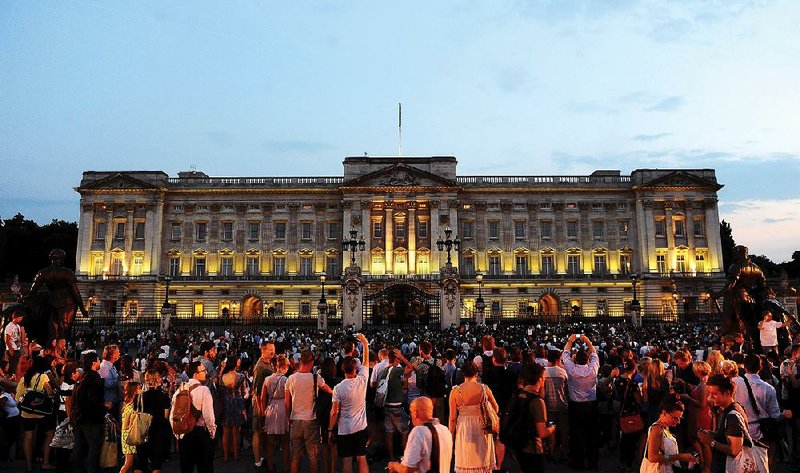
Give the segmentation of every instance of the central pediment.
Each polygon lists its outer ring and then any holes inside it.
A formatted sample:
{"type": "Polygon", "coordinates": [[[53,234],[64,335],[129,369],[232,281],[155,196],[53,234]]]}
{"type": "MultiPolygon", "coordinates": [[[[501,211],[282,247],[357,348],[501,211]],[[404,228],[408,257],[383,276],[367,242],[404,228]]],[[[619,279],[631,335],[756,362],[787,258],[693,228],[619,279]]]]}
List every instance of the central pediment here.
{"type": "Polygon", "coordinates": [[[386,188],[388,187],[397,188],[442,187],[458,187],[458,184],[454,181],[403,163],[397,163],[375,171],[344,183],[341,188],[386,188]]]}
{"type": "Polygon", "coordinates": [[[711,189],[718,190],[724,187],[713,180],[704,178],[689,172],[681,171],[675,171],[642,183],[640,187],[652,189],[667,188],[678,188],[685,189],[689,188],[702,189],[711,189]]]}
{"type": "Polygon", "coordinates": [[[115,173],[111,173],[99,178],[90,180],[85,178],[79,189],[82,190],[157,190],[159,187],[148,181],[138,178],[126,173],[119,172],[115,173]]]}

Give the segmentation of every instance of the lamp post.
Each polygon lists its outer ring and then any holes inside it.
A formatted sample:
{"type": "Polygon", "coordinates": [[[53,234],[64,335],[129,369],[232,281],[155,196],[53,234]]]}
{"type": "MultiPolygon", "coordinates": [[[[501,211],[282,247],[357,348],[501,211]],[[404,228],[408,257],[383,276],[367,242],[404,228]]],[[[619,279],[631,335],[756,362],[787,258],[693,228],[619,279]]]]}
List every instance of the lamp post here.
{"type": "Polygon", "coordinates": [[[485,325],[485,302],[482,296],[482,288],[483,274],[479,272],[476,276],[476,280],[479,286],[479,293],[475,303],[475,307],[477,311],[476,323],[479,325],[485,325]]]}
{"type": "Polygon", "coordinates": [[[319,302],[317,306],[319,316],[318,317],[318,330],[327,330],[327,317],[328,305],[326,300],[325,289],[326,276],[324,272],[320,276],[321,288],[321,296],[319,302]]]}
{"type": "Polygon", "coordinates": [[[165,298],[161,310],[161,315],[162,317],[160,327],[161,335],[165,336],[167,331],[169,330],[170,320],[172,313],[172,309],[169,303],[169,294],[171,279],[169,276],[166,276],[161,279],[165,284],[165,298]]]}
{"type": "Polygon", "coordinates": [[[631,322],[634,327],[641,327],[641,316],[640,318],[641,307],[640,303],[637,297],[636,287],[639,280],[639,274],[634,273],[630,275],[632,285],[633,297],[630,305],[631,317],[631,322]]]}
{"type": "Polygon", "coordinates": [[[366,243],[363,239],[363,237],[357,238],[357,230],[353,226],[349,232],[350,236],[349,240],[345,238],[342,242],[343,251],[350,251],[351,255],[350,266],[356,266],[356,261],[355,254],[356,250],[363,252],[365,249],[366,243]]]}
{"type": "Polygon", "coordinates": [[[460,244],[461,242],[457,235],[455,239],[451,239],[452,231],[451,227],[446,227],[445,232],[445,238],[446,239],[442,240],[441,235],[436,243],[439,251],[447,251],[447,265],[452,265],[451,258],[451,250],[455,249],[457,253],[460,249],[460,244]]]}

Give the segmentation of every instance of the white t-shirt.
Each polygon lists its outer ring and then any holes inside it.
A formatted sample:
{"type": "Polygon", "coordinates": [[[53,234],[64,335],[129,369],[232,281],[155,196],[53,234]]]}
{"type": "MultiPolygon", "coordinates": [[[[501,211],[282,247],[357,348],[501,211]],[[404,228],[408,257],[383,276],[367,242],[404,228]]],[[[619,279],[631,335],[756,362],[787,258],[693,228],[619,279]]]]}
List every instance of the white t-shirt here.
{"type": "Polygon", "coordinates": [[[373,367],[372,375],[370,381],[377,384],[383,371],[388,367],[389,363],[388,359],[384,359],[378,363],[373,367]]]}
{"type": "Polygon", "coordinates": [[[362,365],[358,367],[356,377],[352,378],[346,378],[336,385],[333,389],[332,401],[339,403],[338,435],[346,435],[358,432],[367,428],[366,405],[366,399],[368,368],[362,365]]]}
{"type": "Polygon", "coordinates": [[[10,339],[10,345],[6,348],[9,350],[21,350],[22,343],[20,326],[12,321],[11,321],[5,326],[5,331],[6,337],[10,339]]]}
{"type": "Polygon", "coordinates": [[[762,346],[775,346],[778,344],[777,337],[777,328],[781,328],[785,325],[781,322],[778,322],[774,320],[771,320],[766,322],[762,322],[760,332],[760,340],[762,346]]]}
{"type": "MultiPolygon", "coordinates": [[[[290,420],[316,420],[314,405],[313,373],[305,373],[297,372],[288,377],[286,384],[286,392],[292,396],[292,406],[290,420]]],[[[317,376],[317,389],[326,385],[325,381],[321,376],[317,376]]]]}
{"type": "MultiPolygon", "coordinates": [[[[432,447],[432,437],[429,428],[424,425],[413,427],[409,434],[406,446],[403,455],[402,464],[410,468],[414,468],[418,471],[429,471],[431,468],[430,463],[430,459],[432,447]]],[[[453,446],[452,435],[447,427],[443,426],[434,418],[432,423],[438,435],[439,445],[439,471],[443,472],[450,471],[453,446]]]]}
{"type": "Polygon", "coordinates": [[[165,357],[169,357],[170,351],[170,346],[166,344],[160,347],[160,348],[162,352],[167,356],[165,357]]]}

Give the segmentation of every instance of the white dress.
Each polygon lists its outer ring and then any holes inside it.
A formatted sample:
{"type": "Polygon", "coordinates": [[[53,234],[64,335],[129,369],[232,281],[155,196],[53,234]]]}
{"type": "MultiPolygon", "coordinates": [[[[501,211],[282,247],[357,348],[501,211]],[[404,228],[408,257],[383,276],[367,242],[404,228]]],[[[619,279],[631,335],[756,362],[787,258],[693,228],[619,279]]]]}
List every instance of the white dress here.
{"type": "MultiPolygon", "coordinates": [[[[459,405],[455,438],[455,473],[490,473],[496,468],[495,449],[493,437],[483,431],[480,403],[471,405],[459,405]]],[[[459,400],[463,402],[458,386],[453,389],[459,392],[459,400]]]]}
{"type": "MultiPolygon", "coordinates": [[[[645,447],[644,459],[643,457],[640,469],[640,473],[673,473],[673,464],[662,464],[650,462],[647,458],[647,452],[645,447]]],[[[675,455],[679,453],[677,441],[668,429],[662,428],[662,451],[664,455],[675,455]]],[[[648,439],[649,437],[649,430],[652,429],[652,424],[648,430],[648,439]]],[[[679,465],[678,461],[673,463],[679,465]]]]}
{"type": "Polygon", "coordinates": [[[281,374],[275,373],[266,378],[262,389],[266,390],[268,401],[264,415],[265,418],[264,429],[265,434],[284,434],[288,433],[287,418],[286,410],[284,402],[287,377],[281,374]]]}

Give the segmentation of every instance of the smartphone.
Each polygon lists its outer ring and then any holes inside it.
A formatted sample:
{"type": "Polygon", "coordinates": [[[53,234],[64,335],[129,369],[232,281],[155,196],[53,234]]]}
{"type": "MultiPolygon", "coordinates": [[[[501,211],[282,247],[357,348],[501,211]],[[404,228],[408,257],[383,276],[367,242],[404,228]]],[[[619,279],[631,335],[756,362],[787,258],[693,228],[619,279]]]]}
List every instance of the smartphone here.
{"type": "Polygon", "coordinates": [[[555,425],[555,422],[553,421],[548,421],[546,424],[547,427],[550,427],[555,425]]]}
{"type": "Polygon", "coordinates": [[[701,454],[697,451],[692,451],[691,454],[693,458],[697,459],[700,455],[701,454]]]}

